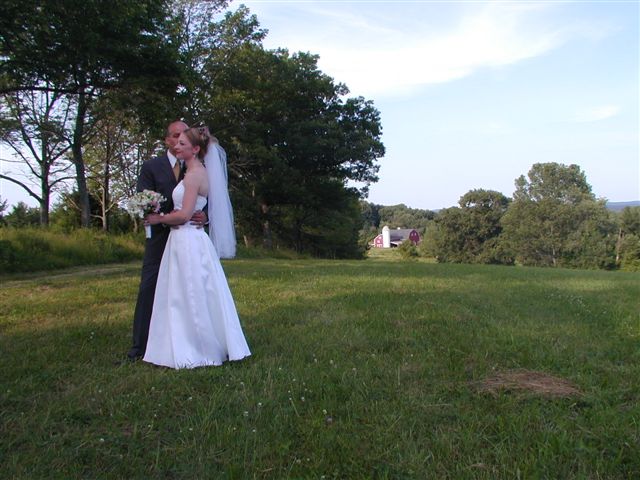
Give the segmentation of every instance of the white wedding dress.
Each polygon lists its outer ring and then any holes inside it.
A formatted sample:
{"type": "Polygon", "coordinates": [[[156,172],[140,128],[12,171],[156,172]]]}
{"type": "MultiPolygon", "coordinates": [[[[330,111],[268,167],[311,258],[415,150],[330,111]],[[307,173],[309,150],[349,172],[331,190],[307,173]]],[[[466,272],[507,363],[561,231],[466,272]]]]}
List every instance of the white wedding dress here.
{"type": "MultiPolygon", "coordinates": [[[[194,226],[187,223],[171,230],[161,262],[155,294],[147,346],[143,361],[173,368],[190,368],[212,365],[220,365],[227,360],[239,360],[251,354],[244,336],[230,290],[215,247],[203,229],[194,226]]],[[[175,188],[172,195],[175,208],[181,209],[184,192],[184,187],[181,181],[175,188]]],[[[202,209],[208,200],[198,194],[196,205],[197,210],[202,209]]]]}

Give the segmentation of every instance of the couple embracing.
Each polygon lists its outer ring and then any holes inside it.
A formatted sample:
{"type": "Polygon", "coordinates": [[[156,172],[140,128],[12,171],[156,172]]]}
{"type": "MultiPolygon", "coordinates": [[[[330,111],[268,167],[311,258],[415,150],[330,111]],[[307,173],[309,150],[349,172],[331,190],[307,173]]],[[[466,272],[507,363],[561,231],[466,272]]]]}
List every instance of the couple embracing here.
{"type": "Polygon", "coordinates": [[[232,211],[227,188],[226,154],[205,127],[191,128],[181,121],[170,123],[165,136],[167,154],[148,161],[143,164],[137,186],[138,191],[151,190],[159,193],[167,199],[161,207],[160,213],[145,216],[145,224],[152,226],[152,235],[146,242],[140,286],[134,317],[133,334],[133,346],[127,355],[130,360],[142,359],[147,362],[172,368],[192,368],[211,365],[220,365],[227,360],[239,360],[251,354],[243,334],[235,306],[219,259],[235,256],[235,237],[232,211]],[[202,227],[208,219],[203,210],[208,204],[209,237],[202,227]]]}

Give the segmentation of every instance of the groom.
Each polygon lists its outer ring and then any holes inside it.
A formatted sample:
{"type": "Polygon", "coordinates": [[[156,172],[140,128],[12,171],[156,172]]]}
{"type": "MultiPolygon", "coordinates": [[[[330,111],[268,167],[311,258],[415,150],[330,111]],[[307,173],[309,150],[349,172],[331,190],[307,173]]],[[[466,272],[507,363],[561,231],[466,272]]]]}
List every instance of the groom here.
{"type": "MultiPolygon", "coordinates": [[[[157,280],[160,264],[170,230],[165,225],[152,225],[152,237],[146,240],[140,286],[134,315],[133,330],[133,344],[128,354],[128,359],[134,361],[144,357],[147,342],[157,280]]],[[[168,213],[174,209],[172,197],[172,191],[184,175],[180,163],[176,158],[175,150],[180,134],[187,129],[188,125],[181,121],[174,121],[167,128],[164,141],[168,149],[166,154],[152,159],[143,163],[137,185],[137,192],[147,189],[160,193],[166,200],[161,204],[161,212],[168,213]]],[[[199,211],[194,213],[191,221],[200,225],[206,223],[206,217],[203,212],[199,211]]]]}

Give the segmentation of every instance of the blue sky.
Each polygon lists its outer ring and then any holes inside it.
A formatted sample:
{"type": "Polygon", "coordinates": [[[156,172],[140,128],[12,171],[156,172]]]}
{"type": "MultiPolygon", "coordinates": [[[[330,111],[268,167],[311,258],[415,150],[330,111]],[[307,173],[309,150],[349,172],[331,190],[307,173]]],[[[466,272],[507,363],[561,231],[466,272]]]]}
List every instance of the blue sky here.
{"type": "MultiPolygon", "coordinates": [[[[291,52],[306,51],[320,55],[319,66],[322,71],[350,87],[352,96],[364,95],[380,110],[386,154],[380,161],[379,182],[371,187],[369,201],[384,205],[405,204],[414,208],[437,209],[456,205],[461,195],[474,188],[494,189],[511,197],[515,179],[539,162],[576,163],[584,170],[596,196],[613,201],[640,200],[639,118],[640,10],[638,1],[565,2],[451,1],[314,1],[256,0],[231,3],[231,10],[244,3],[269,32],[264,44],[268,48],[287,47],[291,52]]],[[[0,181],[0,196],[13,204],[19,199],[34,203],[5,181],[0,181]]]]}
{"type": "Polygon", "coordinates": [[[614,201],[640,200],[639,121],[639,2],[558,2],[308,1],[253,0],[244,2],[270,32],[264,44],[269,48],[283,47],[293,51],[308,51],[320,55],[319,66],[326,73],[349,87],[352,93],[373,100],[381,115],[386,156],[381,159],[380,181],[371,187],[369,201],[385,205],[404,203],[410,207],[434,209],[456,205],[461,195],[474,188],[494,189],[511,197],[515,179],[540,161],[580,165],[597,196],[614,201]]]}

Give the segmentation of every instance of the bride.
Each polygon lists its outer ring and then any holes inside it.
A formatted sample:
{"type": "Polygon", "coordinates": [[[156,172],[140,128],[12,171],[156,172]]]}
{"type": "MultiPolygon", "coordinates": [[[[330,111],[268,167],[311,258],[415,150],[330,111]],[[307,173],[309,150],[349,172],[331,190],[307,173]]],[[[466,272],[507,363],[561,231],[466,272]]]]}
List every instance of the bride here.
{"type": "Polygon", "coordinates": [[[155,294],[148,341],[144,361],[173,368],[191,368],[209,365],[220,365],[227,360],[240,360],[250,354],[219,257],[235,256],[235,238],[232,213],[228,195],[224,150],[213,140],[205,127],[187,129],[180,136],[176,150],[176,158],[184,160],[187,170],[184,178],[175,188],[172,194],[175,210],[168,214],[149,214],[145,221],[151,225],[161,223],[172,227],[161,262],[155,294]],[[194,211],[203,208],[207,202],[207,195],[209,199],[210,240],[204,230],[188,222],[194,211]]]}

